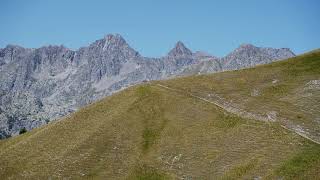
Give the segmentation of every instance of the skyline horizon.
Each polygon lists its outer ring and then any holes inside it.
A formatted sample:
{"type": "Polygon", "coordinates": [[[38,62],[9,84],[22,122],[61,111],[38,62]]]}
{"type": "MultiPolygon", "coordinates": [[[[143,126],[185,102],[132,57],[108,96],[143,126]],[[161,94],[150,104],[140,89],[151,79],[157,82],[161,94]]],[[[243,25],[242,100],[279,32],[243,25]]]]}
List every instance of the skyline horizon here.
{"type": "MultiPolygon", "coordinates": [[[[141,55],[144,57],[155,58],[159,58],[167,56],[170,51],[175,48],[178,43],[180,42],[188,49],[192,51],[192,53],[198,53],[196,52],[205,53],[209,55],[212,56],[219,58],[226,56],[230,53],[244,45],[253,45],[254,47],[263,48],[285,49],[288,49],[296,55],[300,55],[299,54],[295,52],[289,47],[281,47],[277,48],[266,46],[258,46],[254,44],[250,43],[245,43],[247,42],[241,43],[235,48],[226,54],[221,56],[217,56],[217,55],[211,53],[204,50],[199,49],[195,49],[189,48],[188,43],[187,45],[184,41],[178,40],[173,44],[166,54],[158,56],[147,56],[143,54],[138,50],[133,47],[132,46],[127,40],[127,39],[120,34],[118,33],[106,33],[104,36],[99,39],[97,39],[93,40],[86,45],[76,48],[71,48],[69,47],[64,44],[50,44],[42,45],[38,47],[26,47],[18,44],[14,44],[10,43],[4,46],[5,47],[0,47],[0,49],[6,48],[8,46],[18,46],[23,48],[32,49],[37,49],[45,47],[56,46],[62,46],[68,49],[73,51],[77,51],[82,48],[88,47],[89,46],[95,42],[104,38],[109,35],[118,35],[122,38],[124,39],[127,44],[141,55]]],[[[313,50],[319,49],[320,48],[316,48],[302,53],[300,54],[306,53],[313,50]]]]}
{"type": "Polygon", "coordinates": [[[281,0],[259,1],[251,0],[237,1],[229,0],[221,1],[217,0],[213,1],[207,0],[199,2],[178,0],[172,1],[168,0],[156,1],[141,0],[135,1],[120,0],[116,1],[112,0],[103,1],[99,0],[88,1],[78,0],[63,1],[63,0],[50,1],[32,0],[28,1],[14,0],[3,0],[0,4],[0,20],[2,27],[0,31],[0,47],[4,47],[8,44],[16,44],[24,47],[35,48],[48,45],[63,45],[71,49],[75,50],[88,45],[93,41],[101,38],[110,33],[117,33],[122,35],[132,47],[147,57],[160,57],[165,55],[178,40],[183,41],[190,49],[200,50],[219,57],[224,56],[243,43],[250,44],[260,47],[289,48],[298,55],[320,47],[320,38],[317,34],[320,30],[320,23],[318,22],[320,2],[316,0],[305,1],[297,0],[281,0]]]}

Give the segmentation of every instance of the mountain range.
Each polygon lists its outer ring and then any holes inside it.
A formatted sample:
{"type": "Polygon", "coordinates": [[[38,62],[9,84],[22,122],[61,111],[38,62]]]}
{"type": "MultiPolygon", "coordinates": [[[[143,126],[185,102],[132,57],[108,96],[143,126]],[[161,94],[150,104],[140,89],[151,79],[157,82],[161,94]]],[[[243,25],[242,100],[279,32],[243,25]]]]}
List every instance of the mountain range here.
{"type": "Polygon", "coordinates": [[[127,87],[148,81],[166,79],[179,76],[202,74],[241,69],[289,58],[296,56],[290,49],[286,48],[279,49],[258,47],[248,44],[241,45],[235,50],[224,57],[216,57],[200,51],[193,52],[185,46],[182,42],[178,41],[175,46],[166,56],[158,58],[145,57],[129,46],[127,42],[118,34],[109,34],[86,47],[82,47],[77,50],[71,50],[63,46],[47,46],[39,48],[25,48],[14,45],[9,45],[4,48],[0,49],[0,138],[4,138],[17,135],[22,128],[30,130],[71,113],[84,106],[101,99],[127,87]]]}

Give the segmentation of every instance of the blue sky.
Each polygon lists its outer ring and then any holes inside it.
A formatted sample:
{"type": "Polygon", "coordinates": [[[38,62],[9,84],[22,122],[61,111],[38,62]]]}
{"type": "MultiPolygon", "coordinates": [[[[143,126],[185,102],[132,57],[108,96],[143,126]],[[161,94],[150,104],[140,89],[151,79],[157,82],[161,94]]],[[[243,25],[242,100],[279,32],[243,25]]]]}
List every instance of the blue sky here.
{"type": "Polygon", "coordinates": [[[49,44],[62,45],[74,49],[85,46],[109,33],[119,33],[126,39],[129,44],[143,55],[156,57],[165,55],[174,45],[180,39],[193,51],[202,50],[217,56],[225,55],[243,43],[251,43],[258,46],[271,47],[288,47],[298,54],[320,47],[320,1],[316,0],[232,0],[222,0],[218,1],[210,0],[116,0],[89,0],[85,1],[77,0],[0,0],[0,47],[4,47],[8,44],[16,44],[26,47],[38,47],[49,44]]]}

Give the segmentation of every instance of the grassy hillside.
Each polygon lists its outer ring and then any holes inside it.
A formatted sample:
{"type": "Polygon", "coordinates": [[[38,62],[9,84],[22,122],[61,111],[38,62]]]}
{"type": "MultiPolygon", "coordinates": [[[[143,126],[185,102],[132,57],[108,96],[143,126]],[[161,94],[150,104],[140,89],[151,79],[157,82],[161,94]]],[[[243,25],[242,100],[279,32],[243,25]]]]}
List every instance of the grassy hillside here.
{"type": "Polygon", "coordinates": [[[179,78],[171,81],[161,82],[161,84],[177,89],[184,92],[188,92],[215,101],[217,96],[235,107],[267,117],[268,115],[275,117],[274,119],[289,128],[299,130],[316,140],[320,143],[320,51],[313,52],[287,60],[265,65],[259,66],[255,68],[227,72],[210,75],[192,76],[185,78],[179,78]]]}
{"type": "Polygon", "coordinates": [[[246,179],[258,178],[275,179],[281,177],[288,179],[317,179],[320,175],[320,145],[298,135],[296,128],[316,141],[319,134],[319,90],[316,85],[310,85],[309,81],[320,79],[320,53],[316,52],[299,57],[251,69],[227,72],[209,75],[194,76],[150,83],[129,88],[103,100],[88,106],[60,121],[54,122],[16,137],[0,141],[0,178],[5,179],[34,179],[63,178],[124,179],[246,179]],[[261,121],[233,114],[209,102],[217,102],[222,100],[241,110],[268,117],[271,121],[261,121]],[[291,131],[283,127],[288,127],[291,131]]]}

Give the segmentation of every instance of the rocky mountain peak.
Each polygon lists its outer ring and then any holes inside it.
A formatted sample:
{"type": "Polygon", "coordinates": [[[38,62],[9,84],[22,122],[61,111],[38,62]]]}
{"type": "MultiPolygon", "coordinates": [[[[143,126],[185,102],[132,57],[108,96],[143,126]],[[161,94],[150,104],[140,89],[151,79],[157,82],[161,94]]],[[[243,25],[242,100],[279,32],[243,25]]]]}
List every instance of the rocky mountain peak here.
{"type": "Polygon", "coordinates": [[[127,44],[124,38],[119,34],[109,34],[104,37],[105,41],[106,44],[111,45],[118,46],[122,46],[127,44]]]}
{"type": "Polygon", "coordinates": [[[130,46],[121,35],[117,34],[107,34],[104,38],[97,40],[93,43],[89,45],[89,47],[80,48],[80,54],[84,55],[84,61],[88,60],[87,56],[88,57],[94,57],[99,54],[99,55],[103,55],[103,59],[105,60],[112,59],[129,59],[133,57],[137,57],[140,56],[139,53],[132,48],[130,46]]]}
{"type": "Polygon", "coordinates": [[[251,44],[245,43],[243,44],[242,44],[234,51],[242,51],[256,49],[257,47],[251,44]]]}
{"type": "Polygon", "coordinates": [[[220,60],[222,63],[225,69],[231,70],[236,69],[244,68],[248,67],[252,67],[259,64],[264,64],[269,63],[273,61],[289,58],[295,56],[295,54],[287,48],[283,48],[277,49],[275,48],[257,47],[251,44],[241,44],[239,47],[220,60]]]}
{"type": "Polygon", "coordinates": [[[248,43],[244,43],[239,46],[241,48],[251,48],[256,46],[253,45],[248,43]]]}
{"type": "Polygon", "coordinates": [[[109,34],[105,36],[104,37],[104,38],[97,40],[94,43],[90,44],[89,48],[94,49],[103,49],[105,51],[109,49],[119,48],[125,46],[129,46],[121,35],[117,34],[109,34]]]}
{"type": "Polygon", "coordinates": [[[109,34],[104,37],[104,39],[102,48],[104,52],[105,51],[115,53],[123,53],[124,56],[128,58],[129,57],[141,56],[139,54],[139,53],[132,48],[130,46],[121,35],[117,34],[109,34]]]}
{"type": "Polygon", "coordinates": [[[168,56],[175,57],[186,56],[190,56],[192,55],[192,51],[187,48],[186,47],[181,41],[178,41],[175,46],[168,54],[168,56]]]}

